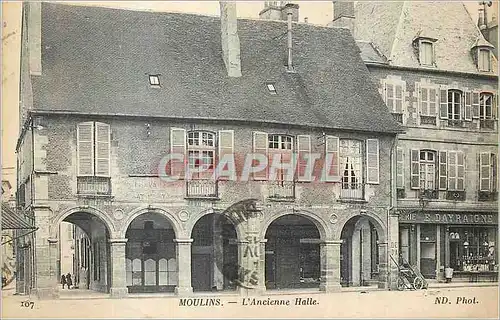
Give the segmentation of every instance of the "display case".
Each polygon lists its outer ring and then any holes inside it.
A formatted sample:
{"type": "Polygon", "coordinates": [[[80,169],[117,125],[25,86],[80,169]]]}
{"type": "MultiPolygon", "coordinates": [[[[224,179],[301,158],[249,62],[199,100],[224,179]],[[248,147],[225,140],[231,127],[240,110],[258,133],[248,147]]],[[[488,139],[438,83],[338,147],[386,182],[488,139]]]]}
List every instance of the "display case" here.
{"type": "Polygon", "coordinates": [[[498,271],[496,249],[496,235],[495,228],[489,227],[449,227],[450,255],[450,267],[456,271],[469,272],[485,272],[498,271]]]}

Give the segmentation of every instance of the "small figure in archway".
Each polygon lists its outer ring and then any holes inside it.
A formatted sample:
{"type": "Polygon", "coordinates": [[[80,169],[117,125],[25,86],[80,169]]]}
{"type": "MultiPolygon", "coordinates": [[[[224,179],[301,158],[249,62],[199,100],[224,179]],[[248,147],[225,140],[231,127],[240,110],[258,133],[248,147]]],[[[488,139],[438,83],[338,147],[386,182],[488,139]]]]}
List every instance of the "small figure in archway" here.
{"type": "Polygon", "coordinates": [[[71,275],[69,272],[66,276],[66,281],[68,290],[69,289],[71,289],[72,283],[71,275]]]}
{"type": "Polygon", "coordinates": [[[61,277],[62,290],[63,288],[64,290],[65,285],[67,284],[66,280],[66,276],[63,274],[61,277]]]}

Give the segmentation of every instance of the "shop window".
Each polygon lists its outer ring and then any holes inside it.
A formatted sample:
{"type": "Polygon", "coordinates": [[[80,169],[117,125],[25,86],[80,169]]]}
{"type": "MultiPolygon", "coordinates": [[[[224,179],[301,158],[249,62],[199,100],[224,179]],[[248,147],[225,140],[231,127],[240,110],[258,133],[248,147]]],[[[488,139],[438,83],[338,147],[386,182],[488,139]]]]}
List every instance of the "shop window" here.
{"type": "Polygon", "coordinates": [[[496,236],[497,231],[495,227],[449,227],[450,251],[450,267],[457,271],[475,272],[496,271],[498,258],[496,251],[496,245],[497,241],[496,236]]]}

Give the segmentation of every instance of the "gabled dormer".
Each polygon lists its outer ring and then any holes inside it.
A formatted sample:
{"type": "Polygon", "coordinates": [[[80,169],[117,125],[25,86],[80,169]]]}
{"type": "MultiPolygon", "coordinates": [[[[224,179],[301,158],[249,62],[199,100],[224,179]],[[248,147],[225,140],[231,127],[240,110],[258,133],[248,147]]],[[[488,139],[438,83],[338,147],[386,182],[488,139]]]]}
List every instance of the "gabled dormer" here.
{"type": "Polygon", "coordinates": [[[435,51],[435,47],[437,39],[426,34],[420,31],[414,38],[412,42],[413,48],[418,60],[420,65],[426,67],[436,67],[435,51]]]}
{"type": "Polygon", "coordinates": [[[481,72],[493,72],[493,66],[492,68],[493,62],[492,51],[495,47],[483,38],[478,38],[471,49],[471,54],[478,71],[481,72]]]}

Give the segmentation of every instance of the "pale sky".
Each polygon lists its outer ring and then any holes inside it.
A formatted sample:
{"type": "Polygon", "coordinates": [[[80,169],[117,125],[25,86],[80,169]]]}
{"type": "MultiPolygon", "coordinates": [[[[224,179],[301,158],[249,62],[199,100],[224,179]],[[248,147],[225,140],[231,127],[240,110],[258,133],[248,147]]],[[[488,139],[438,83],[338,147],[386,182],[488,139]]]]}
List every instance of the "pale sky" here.
{"type": "MultiPolygon", "coordinates": [[[[19,130],[18,125],[18,102],[20,39],[21,13],[21,1],[2,1],[2,8],[2,124],[2,146],[1,150],[2,160],[2,180],[7,179],[15,186],[15,168],[16,164],[15,147],[19,130]]],[[[185,12],[208,15],[219,15],[219,1],[114,1],[102,2],[98,1],[82,2],[58,1],[70,4],[128,8],[135,10],[143,10],[177,12],[185,12]]],[[[309,23],[325,25],[332,20],[332,1],[293,1],[299,4],[299,20],[303,21],[308,16],[309,23]]],[[[237,1],[238,17],[258,18],[258,12],[264,8],[264,1],[237,1]]],[[[477,21],[478,0],[465,3],[474,20],[477,21]]]]}

